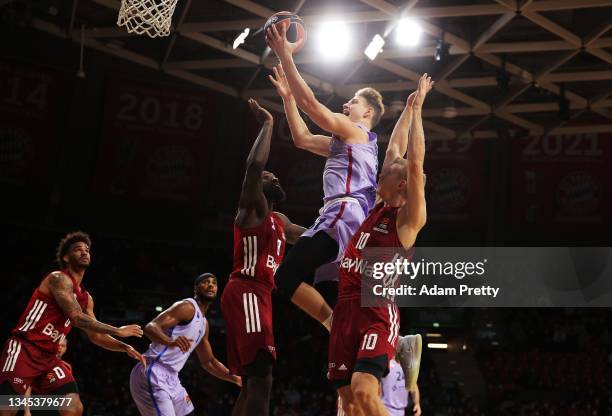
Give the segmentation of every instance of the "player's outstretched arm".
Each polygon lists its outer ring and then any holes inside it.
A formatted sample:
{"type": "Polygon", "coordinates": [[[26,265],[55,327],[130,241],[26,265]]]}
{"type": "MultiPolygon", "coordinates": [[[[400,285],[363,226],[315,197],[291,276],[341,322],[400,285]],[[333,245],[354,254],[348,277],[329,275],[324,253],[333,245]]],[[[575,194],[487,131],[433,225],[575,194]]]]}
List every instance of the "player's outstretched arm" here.
{"type": "Polygon", "coordinates": [[[407,171],[406,202],[400,209],[397,222],[398,236],[403,246],[407,248],[413,246],[420,229],[425,225],[426,219],[425,182],[425,176],[423,170],[425,151],[425,143],[422,119],[422,108],[426,95],[431,90],[432,80],[424,75],[420,78],[413,104],[413,118],[408,141],[408,160],[406,166],[407,171]]]}
{"type": "Polygon", "coordinates": [[[312,134],[301,116],[281,65],[273,67],[274,76],[269,75],[269,79],[276,88],[279,95],[283,100],[284,109],[287,119],[293,141],[296,147],[325,157],[329,156],[329,149],[331,137],[323,135],[316,135],[312,134]]]}
{"type": "Polygon", "coordinates": [[[294,45],[288,42],[286,35],[287,26],[282,25],[280,33],[277,29],[276,25],[272,25],[266,34],[266,42],[277,55],[285,72],[288,84],[298,107],[306,113],[312,120],[316,124],[324,130],[332,133],[344,140],[351,139],[366,142],[367,136],[364,131],[355,125],[348,117],[343,114],[333,112],[317,100],[312,90],[300,75],[295,64],[292,56],[294,45]]]}
{"type": "Polygon", "coordinates": [[[54,272],[48,278],[46,284],[48,289],[62,310],[69,318],[74,326],[83,330],[104,334],[122,337],[136,336],[141,337],[143,332],[139,325],[128,325],[118,328],[101,322],[83,312],[74,295],[74,288],[72,280],[66,275],[60,272],[54,272]]]}
{"type": "Polygon", "coordinates": [[[239,209],[253,210],[255,214],[255,221],[252,215],[237,215],[236,224],[240,227],[250,227],[258,225],[266,215],[268,208],[266,199],[263,192],[263,185],[262,174],[269,157],[271,139],[273,128],[273,117],[267,110],[263,108],[253,99],[248,100],[249,105],[258,122],[263,125],[253,145],[247,158],[245,176],[243,181],[242,190],[239,202],[239,209]]]}
{"type": "MultiPolygon", "coordinates": [[[[398,158],[403,158],[406,153],[410,128],[412,121],[412,106],[416,92],[415,90],[408,98],[405,106],[400,116],[393,129],[385,154],[385,158],[383,162],[383,168],[388,164],[393,163],[398,158]]],[[[377,195],[375,205],[377,205],[383,200],[377,195]]]]}
{"type": "Polygon", "coordinates": [[[209,330],[209,325],[207,325],[205,336],[203,338],[196,348],[196,353],[203,369],[218,378],[241,386],[242,384],[241,376],[231,375],[228,368],[219,361],[216,358],[213,353],[212,348],[208,340],[209,330]]]}
{"type": "MultiPolygon", "coordinates": [[[[85,330],[86,333],[91,342],[101,347],[110,351],[123,352],[134,359],[140,361],[146,369],[146,360],[140,353],[131,346],[107,334],[96,333],[96,332],[85,330]]],[[[90,294],[86,311],[87,315],[95,319],[93,299],[90,294]]]]}
{"type": "Polygon", "coordinates": [[[417,95],[415,90],[407,99],[406,104],[398,120],[395,125],[390,138],[385,155],[383,166],[387,165],[389,163],[393,163],[398,158],[402,158],[405,156],[407,149],[409,132],[412,121],[412,117],[414,97],[417,95]]]}
{"type": "Polygon", "coordinates": [[[290,244],[294,244],[297,240],[306,230],[306,228],[296,224],[292,223],[289,218],[285,215],[279,212],[275,212],[283,221],[284,224],[286,241],[290,244]]]}
{"type": "Polygon", "coordinates": [[[191,302],[187,301],[180,301],[173,304],[172,306],[161,313],[145,326],[144,333],[151,341],[170,347],[177,347],[183,352],[189,351],[193,339],[189,339],[182,335],[173,339],[166,334],[167,330],[183,322],[189,322],[194,317],[195,309],[191,302]]]}

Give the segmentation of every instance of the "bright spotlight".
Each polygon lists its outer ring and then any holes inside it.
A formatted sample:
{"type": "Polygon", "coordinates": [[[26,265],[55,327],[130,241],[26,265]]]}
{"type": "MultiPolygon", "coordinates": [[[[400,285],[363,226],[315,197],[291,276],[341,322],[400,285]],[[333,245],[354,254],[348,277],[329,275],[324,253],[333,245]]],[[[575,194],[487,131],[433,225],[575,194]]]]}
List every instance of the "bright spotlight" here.
{"type": "Polygon", "coordinates": [[[370,60],[374,60],[378,54],[382,51],[382,47],[384,46],[385,40],[378,34],[376,34],[367,47],[364,52],[365,54],[370,60]]]}
{"type": "Polygon", "coordinates": [[[420,38],[422,30],[419,24],[413,20],[409,19],[403,19],[398,22],[396,29],[396,40],[398,44],[405,46],[414,46],[418,45],[420,38]]]}
{"type": "Polygon", "coordinates": [[[428,343],[427,346],[428,348],[433,349],[446,349],[448,348],[448,344],[446,343],[428,343]]]}
{"type": "Polygon", "coordinates": [[[233,49],[237,49],[240,45],[244,43],[246,38],[249,34],[250,32],[250,28],[246,27],[248,28],[243,29],[245,30],[237,36],[233,43],[233,49]]]}
{"type": "Polygon", "coordinates": [[[350,35],[348,26],[344,23],[335,21],[333,22],[327,22],[322,24],[318,32],[318,43],[320,51],[326,58],[333,59],[338,59],[343,57],[348,52],[350,44],[350,35]]]}

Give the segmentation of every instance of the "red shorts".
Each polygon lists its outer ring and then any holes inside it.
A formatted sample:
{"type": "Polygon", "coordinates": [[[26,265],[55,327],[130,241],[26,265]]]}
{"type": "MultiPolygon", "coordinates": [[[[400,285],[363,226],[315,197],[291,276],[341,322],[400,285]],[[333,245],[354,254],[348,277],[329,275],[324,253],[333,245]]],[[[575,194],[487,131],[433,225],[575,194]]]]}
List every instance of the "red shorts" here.
{"type": "Polygon", "coordinates": [[[387,362],[385,365],[388,369],[388,361],[395,356],[399,332],[399,312],[396,306],[390,304],[385,307],[361,307],[360,297],[355,299],[339,299],[334,309],[329,348],[328,365],[331,380],[350,380],[356,364],[360,360],[372,359],[378,357],[386,357],[387,362]]]}
{"type": "Polygon", "coordinates": [[[70,365],[56,357],[42,351],[33,344],[15,337],[10,337],[5,344],[0,359],[2,367],[0,374],[0,384],[8,382],[16,393],[23,394],[31,385],[33,393],[42,394],[48,394],[71,382],[75,382],[70,365]]]}
{"type": "Polygon", "coordinates": [[[228,366],[231,374],[242,375],[244,367],[254,362],[257,354],[260,350],[268,351],[275,360],[276,352],[273,333],[271,290],[251,281],[232,279],[228,283],[223,292],[221,299],[221,310],[226,323],[227,337],[228,366]]]}

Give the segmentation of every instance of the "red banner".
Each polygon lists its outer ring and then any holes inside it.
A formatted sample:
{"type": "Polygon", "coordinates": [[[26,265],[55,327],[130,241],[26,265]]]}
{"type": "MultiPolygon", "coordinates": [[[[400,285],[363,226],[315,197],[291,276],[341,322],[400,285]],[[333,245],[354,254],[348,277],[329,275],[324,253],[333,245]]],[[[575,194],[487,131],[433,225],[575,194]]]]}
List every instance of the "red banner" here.
{"type": "Polygon", "coordinates": [[[195,206],[199,204],[206,189],[206,183],[210,143],[216,134],[216,126],[211,127],[214,105],[211,98],[201,91],[157,86],[122,80],[111,80],[107,86],[103,140],[99,156],[95,184],[96,191],[103,196],[133,201],[151,199],[195,206]]]}
{"type": "Polygon", "coordinates": [[[56,139],[63,80],[60,74],[49,69],[12,63],[0,62],[0,182],[16,185],[40,184],[49,182],[53,177],[50,172],[49,162],[51,158],[51,150],[56,139]]]}
{"type": "Polygon", "coordinates": [[[533,137],[515,140],[513,146],[513,177],[512,200],[513,224],[520,226],[530,226],[534,225],[557,230],[562,226],[597,229],[604,224],[609,224],[612,218],[611,193],[612,134],[580,134],[576,135],[533,137]]]}
{"type": "Polygon", "coordinates": [[[480,140],[464,139],[427,140],[427,149],[425,161],[427,209],[428,223],[434,224],[438,223],[453,224],[460,226],[473,226],[484,225],[485,221],[481,195],[487,185],[484,180],[486,167],[485,160],[486,143],[480,140]]]}

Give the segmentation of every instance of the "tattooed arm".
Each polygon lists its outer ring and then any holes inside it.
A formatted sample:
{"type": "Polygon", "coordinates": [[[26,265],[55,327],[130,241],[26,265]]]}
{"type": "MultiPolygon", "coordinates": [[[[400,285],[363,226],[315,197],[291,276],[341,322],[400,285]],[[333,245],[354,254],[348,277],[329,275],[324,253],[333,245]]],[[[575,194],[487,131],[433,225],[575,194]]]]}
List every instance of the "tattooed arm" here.
{"type": "Polygon", "coordinates": [[[142,336],[142,330],[139,325],[129,325],[118,328],[101,322],[94,317],[87,314],[82,310],[74,295],[72,279],[60,272],[54,272],[48,277],[47,282],[48,289],[61,309],[69,318],[74,326],[86,331],[122,337],[137,336],[142,336]]]}

